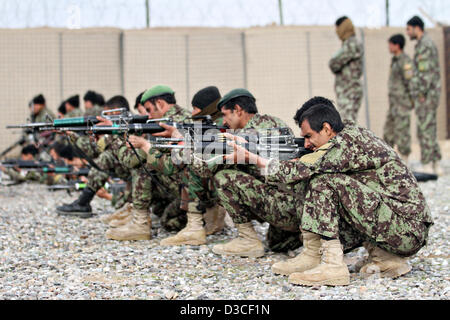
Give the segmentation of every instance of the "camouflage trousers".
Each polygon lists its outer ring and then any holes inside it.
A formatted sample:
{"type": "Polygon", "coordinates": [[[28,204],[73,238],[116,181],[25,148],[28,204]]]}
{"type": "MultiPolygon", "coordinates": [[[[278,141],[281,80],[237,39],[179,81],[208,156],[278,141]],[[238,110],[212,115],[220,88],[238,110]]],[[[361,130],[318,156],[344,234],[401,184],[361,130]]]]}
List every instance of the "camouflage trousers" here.
{"type": "Polygon", "coordinates": [[[383,201],[380,195],[366,185],[354,179],[348,175],[338,173],[336,174],[325,174],[317,176],[311,179],[306,193],[301,220],[301,229],[332,238],[339,238],[345,248],[354,248],[360,246],[363,241],[369,241],[388,251],[401,256],[410,256],[416,253],[425,245],[428,234],[429,224],[404,218],[390,209],[383,201]]]}
{"type": "Polygon", "coordinates": [[[214,186],[212,179],[208,178],[201,177],[194,172],[188,165],[182,172],[181,175],[182,187],[184,188],[184,192],[182,194],[182,201],[181,206],[184,210],[192,212],[202,213],[206,213],[206,208],[210,208],[214,206],[218,201],[217,193],[214,186]]]}
{"type": "Polygon", "coordinates": [[[278,252],[296,249],[302,245],[299,228],[300,224],[297,212],[298,208],[302,206],[300,198],[302,198],[288,192],[280,191],[277,186],[269,185],[249,174],[235,170],[222,170],[215,174],[214,179],[220,203],[226,210],[235,224],[247,223],[254,219],[260,222],[268,222],[270,225],[267,237],[269,248],[274,251],[278,252]]]}
{"type": "Polygon", "coordinates": [[[437,110],[439,103],[439,96],[429,94],[424,103],[419,102],[415,102],[417,119],[417,136],[419,141],[421,153],[421,160],[422,164],[438,161],[442,158],[437,138],[437,110]]]}
{"type": "Polygon", "coordinates": [[[344,89],[339,88],[341,87],[336,87],[337,105],[338,110],[342,120],[351,120],[355,122],[357,121],[357,116],[362,102],[363,92],[362,88],[344,89]]]}
{"type": "Polygon", "coordinates": [[[383,138],[387,144],[394,148],[396,144],[401,155],[409,155],[411,151],[410,117],[410,111],[412,108],[412,102],[410,102],[409,98],[401,99],[393,97],[389,97],[390,103],[386,121],[384,127],[383,138]]]}
{"type": "MultiPolygon", "coordinates": [[[[142,166],[140,168],[132,170],[133,174],[132,202],[135,209],[142,210],[148,209],[151,207],[154,214],[161,217],[161,225],[170,231],[182,230],[186,223],[186,215],[180,208],[180,193],[177,181],[165,175],[153,172],[153,174],[149,176],[142,166]]],[[[152,169],[145,163],[147,171],[151,172],[152,169]]]]}

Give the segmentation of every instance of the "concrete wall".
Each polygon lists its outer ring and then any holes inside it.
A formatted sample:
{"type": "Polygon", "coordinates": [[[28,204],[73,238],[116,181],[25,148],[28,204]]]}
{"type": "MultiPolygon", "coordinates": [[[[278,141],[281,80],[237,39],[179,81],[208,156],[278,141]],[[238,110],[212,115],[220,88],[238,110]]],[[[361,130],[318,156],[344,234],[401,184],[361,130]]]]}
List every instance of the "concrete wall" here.
{"type": "MultiPolygon", "coordinates": [[[[138,93],[156,84],[167,84],[175,90],[178,103],[183,106],[190,107],[190,101],[197,90],[210,85],[217,85],[223,94],[234,88],[246,87],[255,95],[260,112],[278,116],[294,128],[293,116],[298,107],[309,97],[320,95],[335,99],[333,86],[334,78],[328,67],[328,60],[341,45],[332,27],[297,27],[289,26],[241,29],[221,28],[163,28],[139,30],[123,30],[106,28],[77,30],[51,29],[0,30],[0,111],[0,151],[19,138],[19,130],[5,130],[6,124],[24,123],[29,115],[27,104],[34,95],[43,93],[51,109],[56,110],[62,100],[74,94],[82,96],[89,89],[103,93],[106,99],[117,94],[125,94],[132,106],[138,93]]],[[[369,115],[370,128],[377,134],[381,135],[388,107],[387,82],[391,57],[387,48],[387,40],[393,33],[405,33],[403,28],[357,29],[357,38],[364,39],[366,59],[369,115]]],[[[438,112],[438,138],[445,139],[447,122],[445,89],[443,32],[441,28],[427,30],[437,45],[441,57],[442,87],[441,103],[438,112]]],[[[358,118],[359,123],[367,126],[366,107],[364,99],[358,118]]],[[[414,43],[407,41],[406,52],[413,56],[414,43]]],[[[415,116],[412,117],[413,142],[416,142],[415,116]]]]}

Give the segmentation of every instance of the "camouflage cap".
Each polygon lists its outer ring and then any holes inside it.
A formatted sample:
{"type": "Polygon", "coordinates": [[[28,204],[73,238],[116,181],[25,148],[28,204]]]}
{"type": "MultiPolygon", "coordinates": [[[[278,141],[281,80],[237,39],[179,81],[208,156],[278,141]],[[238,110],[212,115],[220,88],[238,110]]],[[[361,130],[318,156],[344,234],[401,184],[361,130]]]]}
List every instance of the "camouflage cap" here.
{"type": "Polygon", "coordinates": [[[144,104],[148,99],[160,96],[167,94],[172,94],[176,93],[169,87],[164,85],[157,85],[147,90],[143,95],[141,99],[141,104],[144,104]]]}
{"type": "Polygon", "coordinates": [[[234,89],[229,92],[223,96],[217,105],[217,109],[220,111],[223,106],[232,99],[242,96],[244,96],[252,98],[255,100],[256,100],[252,94],[247,90],[242,88],[237,88],[239,89],[234,89]]]}

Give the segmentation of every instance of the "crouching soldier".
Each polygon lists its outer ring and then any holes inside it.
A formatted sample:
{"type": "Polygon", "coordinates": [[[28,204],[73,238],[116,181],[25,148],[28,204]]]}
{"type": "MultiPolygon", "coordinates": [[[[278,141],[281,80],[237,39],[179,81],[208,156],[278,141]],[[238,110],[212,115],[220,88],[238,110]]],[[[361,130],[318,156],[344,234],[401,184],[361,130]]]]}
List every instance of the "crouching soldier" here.
{"type": "Polygon", "coordinates": [[[300,255],[283,263],[289,265],[295,269],[289,276],[289,282],[308,286],[321,285],[349,285],[349,271],[343,259],[343,247],[364,245],[369,253],[369,261],[360,269],[363,276],[379,272],[381,276],[398,277],[410,271],[406,258],[416,253],[426,244],[429,228],[433,224],[429,208],[414,176],[394,150],[368,130],[358,126],[351,121],[342,122],[339,114],[332,105],[318,104],[305,111],[300,109],[294,118],[300,127],[305,140],[305,147],[313,150],[316,157],[315,162],[268,160],[250,153],[243,148],[234,144],[236,158],[238,152],[242,152],[244,157],[256,162],[258,167],[266,170],[267,183],[283,184],[287,185],[308,181],[303,205],[297,212],[305,248],[300,255]]]}

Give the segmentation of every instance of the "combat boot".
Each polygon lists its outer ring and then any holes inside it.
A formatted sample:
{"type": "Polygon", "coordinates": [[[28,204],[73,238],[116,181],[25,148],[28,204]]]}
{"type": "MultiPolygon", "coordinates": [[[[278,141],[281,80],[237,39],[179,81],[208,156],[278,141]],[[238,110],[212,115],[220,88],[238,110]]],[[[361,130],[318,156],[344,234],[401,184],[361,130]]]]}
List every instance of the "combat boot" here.
{"type": "Polygon", "coordinates": [[[287,280],[291,283],[309,286],[329,285],[333,286],[338,285],[348,285],[350,281],[350,275],[347,266],[344,261],[342,247],[340,241],[336,239],[332,240],[325,240],[321,239],[322,246],[321,247],[322,257],[321,262],[318,266],[300,273],[292,273],[287,280]]]}
{"type": "Polygon", "coordinates": [[[210,235],[221,231],[224,227],[225,223],[224,218],[225,220],[225,209],[218,205],[215,205],[214,207],[206,209],[206,213],[202,216],[205,222],[205,227],[206,235],[210,235]]]}
{"type": "Polygon", "coordinates": [[[63,205],[56,208],[57,214],[67,216],[74,216],[84,218],[89,218],[93,216],[92,211],[92,207],[91,209],[90,203],[95,195],[95,192],[89,188],[84,188],[79,198],[72,203],[63,205]]]}
{"type": "Polygon", "coordinates": [[[238,237],[224,244],[218,244],[213,247],[212,250],[214,253],[222,255],[234,255],[248,257],[260,257],[264,255],[264,247],[256,232],[253,227],[252,222],[241,224],[236,224],[239,233],[238,237]]]}
{"type": "Polygon", "coordinates": [[[364,246],[369,253],[368,263],[363,266],[360,270],[361,276],[367,277],[377,273],[382,277],[396,278],[407,273],[411,270],[411,266],[407,263],[407,259],[393,254],[386,251],[382,249],[371,243],[366,242],[364,246]]]}
{"type": "Polygon", "coordinates": [[[304,231],[302,232],[303,238],[303,249],[301,253],[294,258],[283,261],[278,262],[272,265],[272,272],[276,274],[287,275],[297,272],[302,272],[313,268],[319,265],[321,260],[321,255],[320,251],[321,247],[321,239],[320,235],[313,233],[304,231]]]}
{"type": "Polygon", "coordinates": [[[117,228],[110,228],[106,233],[106,237],[110,239],[117,240],[151,240],[151,219],[149,214],[147,210],[138,210],[133,208],[131,212],[132,218],[128,223],[124,225],[117,228]]]}
{"type": "Polygon", "coordinates": [[[127,217],[129,217],[131,213],[132,205],[131,203],[127,202],[126,204],[117,210],[112,214],[108,215],[104,215],[99,219],[104,223],[109,225],[111,221],[116,220],[122,220],[127,217]]]}
{"type": "Polygon", "coordinates": [[[160,243],[161,246],[188,245],[202,245],[206,243],[206,234],[205,230],[203,226],[203,214],[197,213],[187,212],[187,223],[185,227],[175,235],[164,239],[160,243]]]}

